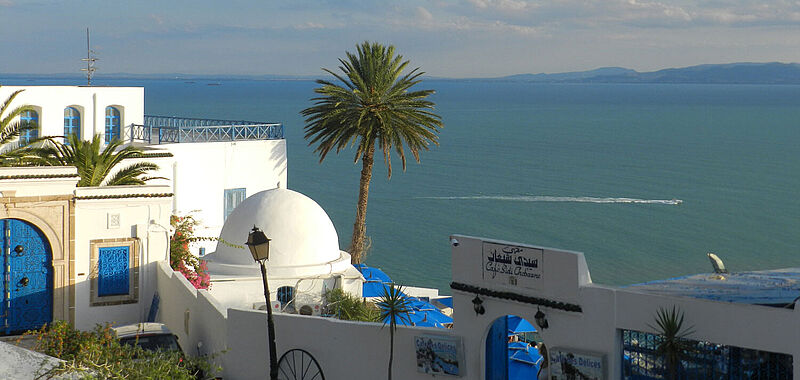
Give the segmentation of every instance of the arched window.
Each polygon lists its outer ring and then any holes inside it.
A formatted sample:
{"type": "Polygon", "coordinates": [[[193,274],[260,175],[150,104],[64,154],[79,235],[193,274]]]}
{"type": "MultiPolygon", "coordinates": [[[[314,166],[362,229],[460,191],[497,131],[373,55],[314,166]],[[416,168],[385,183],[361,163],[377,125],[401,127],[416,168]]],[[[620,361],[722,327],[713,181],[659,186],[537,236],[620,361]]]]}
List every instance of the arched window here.
{"type": "Polygon", "coordinates": [[[106,108],[105,117],[105,141],[109,142],[113,140],[121,138],[120,133],[120,128],[121,122],[120,111],[115,107],[110,106],[106,108]]]}
{"type": "Polygon", "coordinates": [[[31,141],[39,137],[39,116],[37,112],[33,110],[28,110],[20,114],[20,121],[22,125],[31,125],[35,128],[22,132],[19,139],[21,145],[25,145],[31,141]]]}
{"type": "Polygon", "coordinates": [[[277,289],[277,298],[280,302],[282,307],[284,307],[290,302],[294,299],[294,287],[290,286],[284,286],[277,289]]]}
{"type": "Polygon", "coordinates": [[[64,135],[65,137],[71,134],[75,134],[80,139],[80,132],[81,120],[79,111],[73,107],[68,107],[64,109],[64,135]]]}

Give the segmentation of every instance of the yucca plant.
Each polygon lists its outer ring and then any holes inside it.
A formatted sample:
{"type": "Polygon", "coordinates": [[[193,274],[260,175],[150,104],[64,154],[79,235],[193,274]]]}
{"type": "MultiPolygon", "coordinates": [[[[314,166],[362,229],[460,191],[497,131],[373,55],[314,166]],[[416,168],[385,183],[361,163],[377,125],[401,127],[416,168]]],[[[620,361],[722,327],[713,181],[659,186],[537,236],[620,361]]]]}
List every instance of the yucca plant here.
{"type": "Polygon", "coordinates": [[[30,148],[25,160],[32,164],[50,166],[76,166],[80,178],[77,187],[100,186],[133,185],[143,185],[146,181],[163,177],[148,177],[144,176],[147,172],[159,169],[156,164],[148,162],[140,162],[129,165],[111,174],[114,168],[126,159],[142,157],[141,150],[133,146],[127,146],[119,150],[122,140],[112,140],[101,150],[101,140],[99,135],[95,135],[91,141],[85,141],[73,134],[65,137],[65,142],[63,143],[50,139],[48,143],[42,147],[30,148]]]}
{"type": "Polygon", "coordinates": [[[663,358],[669,380],[677,379],[680,366],[681,360],[687,353],[693,349],[692,342],[685,337],[694,332],[693,327],[684,326],[684,313],[674,306],[671,309],[661,308],[657,311],[655,320],[656,326],[649,325],[650,328],[656,331],[659,335],[659,339],[656,348],[656,352],[663,358]]]}
{"type": "Polygon", "coordinates": [[[380,317],[383,322],[385,327],[387,323],[389,324],[390,338],[390,348],[388,368],[388,380],[392,380],[393,349],[394,335],[398,322],[409,324],[410,322],[408,314],[411,310],[410,302],[407,297],[403,292],[403,288],[391,283],[388,288],[384,288],[384,291],[379,300],[376,304],[380,310],[380,317]]]}
{"type": "Polygon", "coordinates": [[[355,162],[362,161],[357,209],[349,251],[353,264],[362,262],[365,250],[366,234],[366,209],[376,146],[382,151],[390,179],[392,172],[390,156],[393,149],[401,160],[404,171],[406,167],[404,144],[418,163],[420,151],[428,149],[430,144],[438,145],[437,134],[442,125],[440,116],[433,113],[434,103],[426,99],[434,90],[423,90],[411,91],[412,87],[420,82],[419,77],[423,74],[418,67],[403,75],[403,71],[410,62],[395,54],[394,45],[386,47],[378,43],[365,42],[357,46],[357,54],[346,53],[347,59],[339,59],[341,75],[325,68],[324,71],[334,76],[341,84],[323,80],[316,81],[321,87],[314,90],[319,96],[312,99],[315,105],[300,112],[306,118],[305,137],[311,145],[318,144],[314,152],[320,154],[320,163],[332,149],[337,153],[349,146],[356,146],[355,162]]]}

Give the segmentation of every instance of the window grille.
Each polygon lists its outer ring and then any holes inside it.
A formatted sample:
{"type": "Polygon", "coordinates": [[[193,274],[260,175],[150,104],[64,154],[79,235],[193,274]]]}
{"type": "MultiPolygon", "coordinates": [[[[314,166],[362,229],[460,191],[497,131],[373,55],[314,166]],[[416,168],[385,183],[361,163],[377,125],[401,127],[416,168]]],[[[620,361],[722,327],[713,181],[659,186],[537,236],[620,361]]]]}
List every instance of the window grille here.
{"type": "Polygon", "coordinates": [[[129,265],[129,259],[130,249],[127,245],[126,246],[110,247],[99,248],[98,267],[98,296],[122,295],[129,294],[130,290],[129,265]]]}
{"type": "MultiPolygon", "coordinates": [[[[709,379],[729,380],[748,379],[781,380],[792,379],[793,375],[792,355],[736,347],[701,341],[685,340],[686,346],[678,366],[675,370],[676,378],[682,380],[709,379]]],[[[622,346],[623,380],[670,379],[670,372],[662,356],[657,351],[662,338],[658,335],[630,330],[622,330],[622,346]]]]}

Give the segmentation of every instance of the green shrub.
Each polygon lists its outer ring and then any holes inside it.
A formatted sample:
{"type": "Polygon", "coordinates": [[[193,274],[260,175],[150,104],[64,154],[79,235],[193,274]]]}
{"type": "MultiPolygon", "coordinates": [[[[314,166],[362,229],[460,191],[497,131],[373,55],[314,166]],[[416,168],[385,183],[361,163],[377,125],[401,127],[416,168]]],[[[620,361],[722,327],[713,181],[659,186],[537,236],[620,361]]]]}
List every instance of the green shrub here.
{"type": "Polygon", "coordinates": [[[35,350],[64,360],[61,366],[50,371],[47,375],[52,376],[68,373],[77,375],[84,379],[180,379],[191,380],[207,376],[221,369],[215,368],[204,358],[185,358],[181,352],[173,351],[147,351],[135,346],[124,345],[119,342],[108,324],[104,326],[98,325],[93,332],[78,331],[64,321],[55,321],[50,325],[28,333],[36,338],[35,350]]]}
{"type": "Polygon", "coordinates": [[[345,320],[376,322],[380,321],[380,310],[371,302],[366,301],[349,293],[345,292],[341,289],[334,289],[325,293],[326,304],[325,313],[340,319],[345,320]]]}

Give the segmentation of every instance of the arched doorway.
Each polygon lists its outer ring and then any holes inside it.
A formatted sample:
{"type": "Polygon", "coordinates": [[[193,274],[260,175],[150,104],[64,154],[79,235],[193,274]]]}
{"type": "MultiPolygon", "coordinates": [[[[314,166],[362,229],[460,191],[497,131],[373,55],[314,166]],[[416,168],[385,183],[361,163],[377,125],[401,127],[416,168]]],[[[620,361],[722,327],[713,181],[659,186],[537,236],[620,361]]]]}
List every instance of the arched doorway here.
{"type": "Polygon", "coordinates": [[[42,231],[29,222],[17,219],[1,219],[0,223],[3,231],[2,270],[3,293],[0,308],[0,333],[7,335],[33,329],[37,329],[52,321],[53,308],[52,254],[50,245],[42,231]]]}
{"type": "MultiPolygon", "coordinates": [[[[537,380],[540,370],[546,359],[540,353],[540,348],[544,344],[533,324],[518,316],[512,315],[507,315],[497,319],[490,328],[486,339],[485,380],[537,380]]],[[[544,371],[542,371],[542,378],[545,378],[544,371]]]]}

